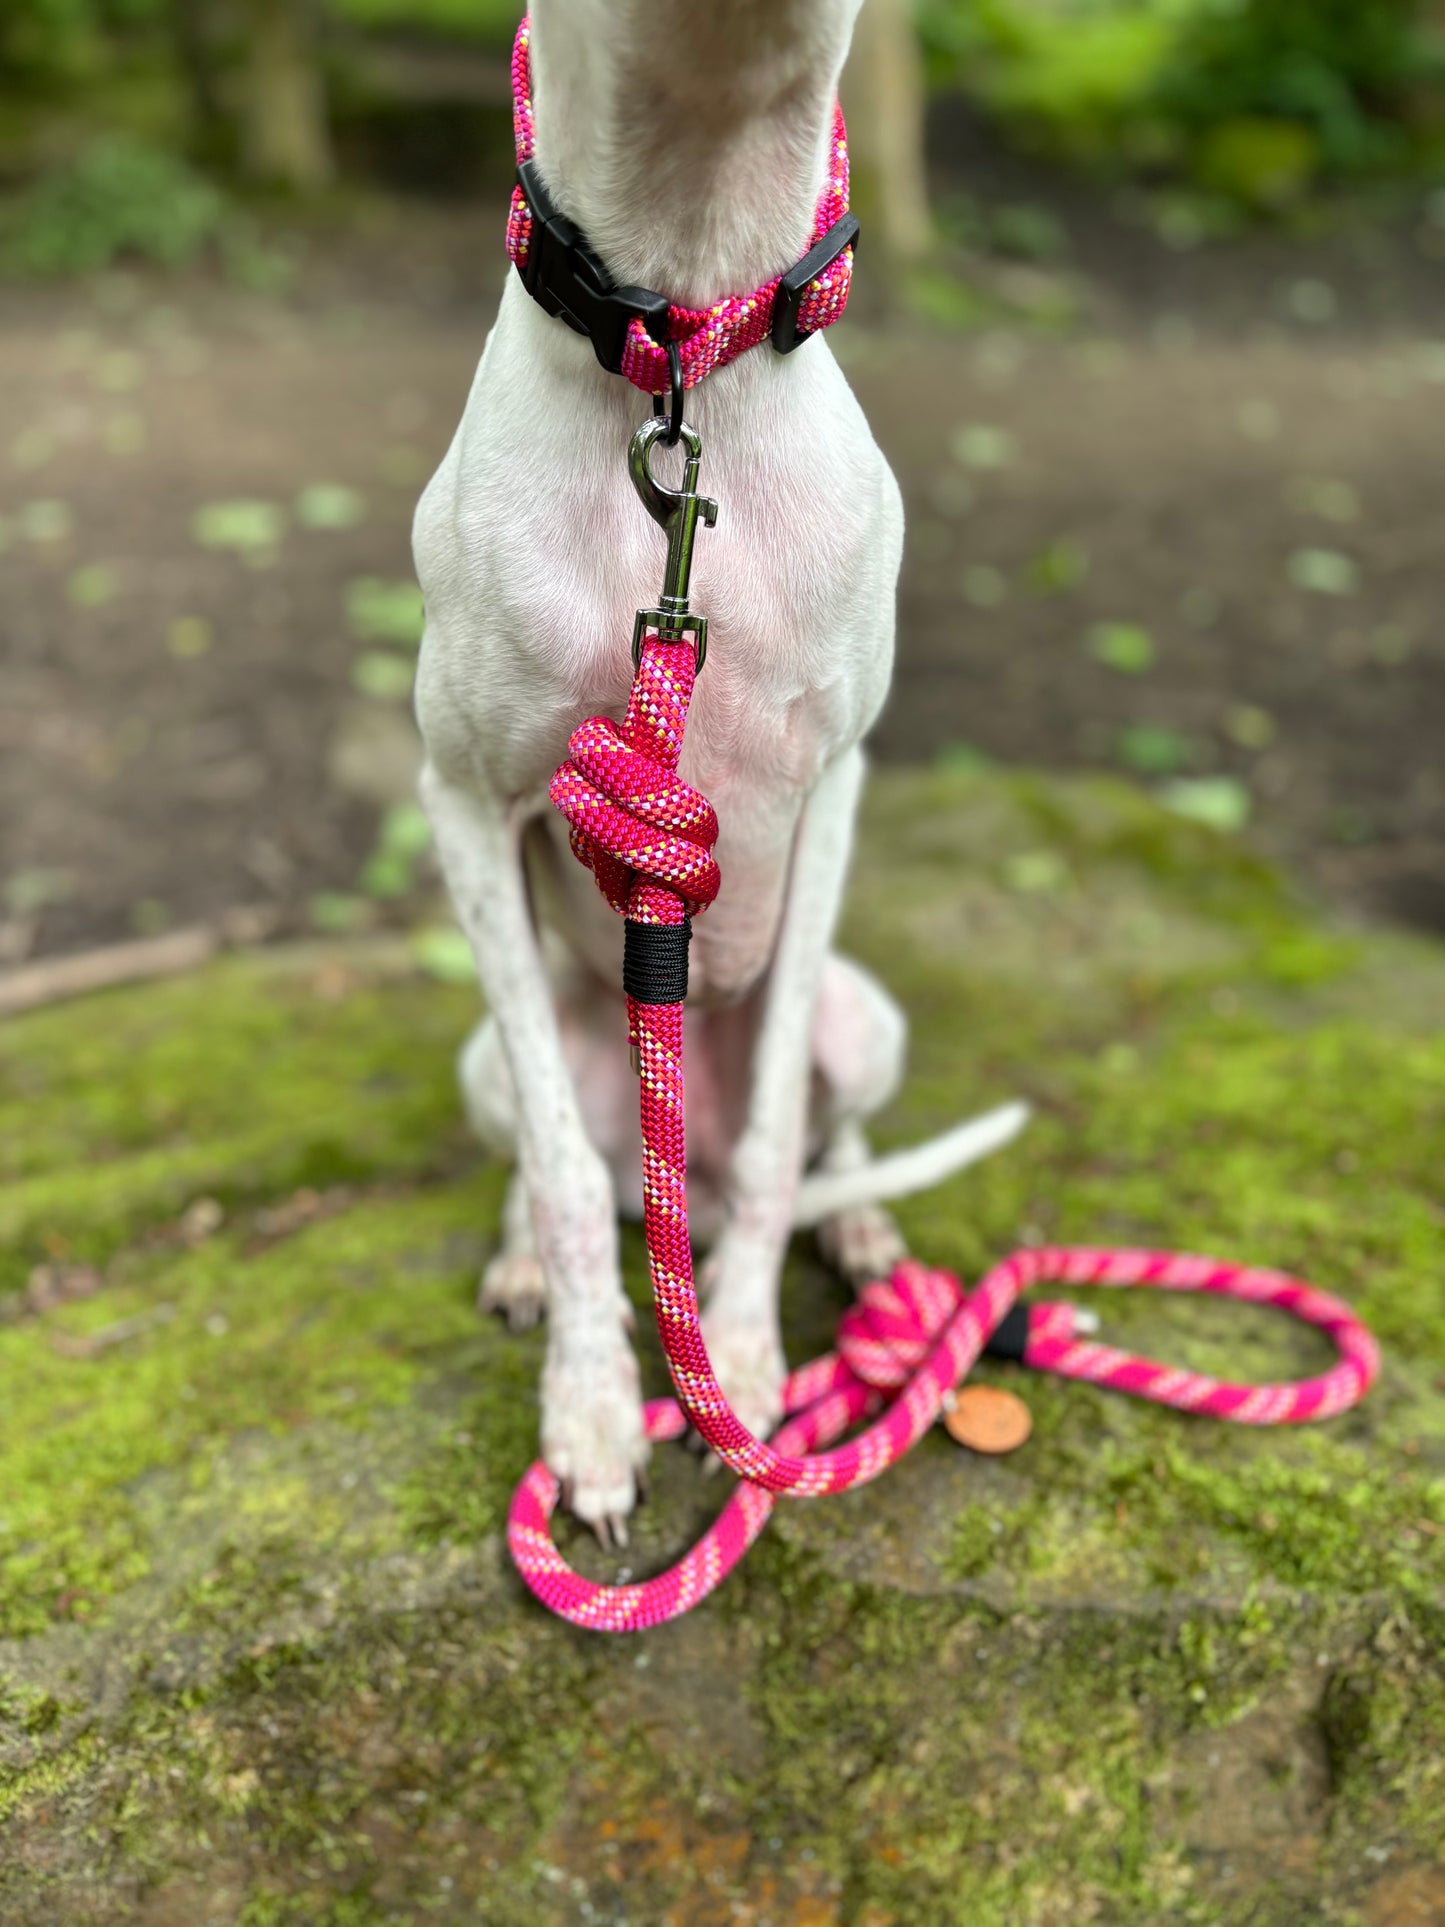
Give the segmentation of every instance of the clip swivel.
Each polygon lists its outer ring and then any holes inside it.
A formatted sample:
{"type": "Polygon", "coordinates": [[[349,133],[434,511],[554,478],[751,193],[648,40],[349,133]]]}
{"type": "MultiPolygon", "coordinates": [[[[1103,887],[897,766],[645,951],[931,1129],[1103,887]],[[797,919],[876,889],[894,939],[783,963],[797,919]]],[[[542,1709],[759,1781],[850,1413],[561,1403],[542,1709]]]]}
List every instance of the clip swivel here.
{"type": "Polygon", "coordinates": [[[697,432],[684,422],[679,433],[686,454],[682,489],[671,490],[658,483],[650,469],[651,449],[670,432],[667,418],[650,418],[638,428],[629,446],[628,464],[631,478],[648,512],[667,531],[668,545],[663,588],[657,607],[637,611],[633,637],[633,664],[639,663],[644,636],[651,630],[664,642],[694,641],[695,670],[700,670],[707,654],[707,616],[690,613],[688,601],[694,542],[699,519],[711,528],[717,522],[718,502],[696,493],[702,444],[697,432]]]}

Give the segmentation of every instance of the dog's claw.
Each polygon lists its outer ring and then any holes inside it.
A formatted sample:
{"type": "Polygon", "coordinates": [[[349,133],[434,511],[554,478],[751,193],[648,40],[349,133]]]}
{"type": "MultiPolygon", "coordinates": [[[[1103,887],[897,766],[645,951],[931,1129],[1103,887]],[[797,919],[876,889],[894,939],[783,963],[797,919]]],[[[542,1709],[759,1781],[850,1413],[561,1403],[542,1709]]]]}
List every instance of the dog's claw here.
{"type": "Polygon", "coordinates": [[[606,1514],[589,1523],[600,1545],[605,1551],[625,1549],[630,1541],[624,1519],[620,1515],[606,1514]]]}
{"type": "Polygon", "coordinates": [[[637,1368],[618,1330],[608,1336],[612,1357],[599,1345],[576,1358],[556,1359],[557,1333],[554,1323],[552,1346],[543,1380],[542,1454],[562,1485],[564,1503],[573,1516],[591,1529],[605,1550],[627,1544],[626,1517],[635,1503],[638,1478],[649,1450],[637,1386],[637,1368]]]}
{"type": "Polygon", "coordinates": [[[490,1261],[483,1272],[478,1293],[478,1309],[485,1314],[495,1313],[504,1316],[513,1331],[535,1328],[545,1312],[545,1282],[540,1262],[533,1253],[505,1250],[490,1261]]]}

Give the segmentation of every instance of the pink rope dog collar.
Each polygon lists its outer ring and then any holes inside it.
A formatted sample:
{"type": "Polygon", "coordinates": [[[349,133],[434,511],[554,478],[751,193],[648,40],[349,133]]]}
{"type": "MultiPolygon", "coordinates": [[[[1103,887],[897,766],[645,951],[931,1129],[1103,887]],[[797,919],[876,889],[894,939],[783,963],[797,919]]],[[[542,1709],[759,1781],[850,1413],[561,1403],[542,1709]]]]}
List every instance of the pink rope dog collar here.
{"type": "MultiPolygon", "coordinates": [[[[640,1629],[682,1615],[716,1587],[756,1539],[780,1494],[814,1497],[870,1482],[919,1441],[1023,1291],[1043,1282],[1205,1292],[1274,1305],[1328,1334],[1339,1361],[1319,1378],[1273,1385],[1232,1384],[1078,1339],[1068,1304],[1033,1304],[1023,1362],[1034,1369],[1090,1381],[1176,1408],[1259,1426],[1331,1417],[1359,1401],[1380,1364],[1375,1340],[1344,1303],[1284,1274],[1175,1253],[1062,1247],[1020,1250],[995,1266],[970,1293],[950,1274],[909,1259],[865,1290],[840,1324],[838,1349],[791,1374],[785,1389],[785,1420],[772,1444],[755,1438],[739,1421],[714,1375],[699,1324],[687,1222],[682,1002],[648,1003],[628,996],[629,1025],[640,1068],[645,1224],[656,1318],[676,1397],[646,1406],[648,1437],[673,1440],[690,1424],[742,1481],[711,1530],[670,1570],[638,1584],[615,1586],[589,1581],[565,1564],[550,1535],[558,1484],[543,1462],[534,1463],[516,1491],[508,1516],[508,1544],[524,1581],[545,1606],[578,1626],[613,1632],[640,1629]],[[827,1450],[865,1416],[874,1420],[858,1437],[827,1450]]],[[[696,668],[693,646],[646,633],[625,719],[592,718],[577,729],[550,793],[571,824],[572,845],[609,900],[632,924],[678,928],[715,898],[720,881],[712,850],[718,823],[709,803],[676,774],[696,668]]]]}
{"type": "MultiPolygon", "coordinates": [[[[667,394],[671,383],[668,343],[677,344],[682,387],[686,390],[751,347],[774,338],[781,290],[793,276],[778,275],[746,294],[728,296],[706,309],[692,309],[650,298],[667,312],[654,320],[655,334],[637,314],[627,321],[615,359],[609,349],[607,363],[648,394],[667,394]]],[[[851,241],[797,291],[796,307],[788,307],[787,347],[837,320],[846,307],[851,283],[853,252],[851,241]]],[[[816,209],[809,254],[822,245],[848,214],[849,172],[846,132],[841,107],[835,104],[826,181],[816,209]]],[[[530,61],[531,20],[524,15],[516,34],[511,65],[515,146],[519,170],[534,160],[535,140],[530,61]]],[[[520,183],[513,191],[506,235],[507,255],[530,288],[536,224],[527,191],[520,183]]],[[[618,293],[646,295],[649,291],[626,289],[618,293]]]]}

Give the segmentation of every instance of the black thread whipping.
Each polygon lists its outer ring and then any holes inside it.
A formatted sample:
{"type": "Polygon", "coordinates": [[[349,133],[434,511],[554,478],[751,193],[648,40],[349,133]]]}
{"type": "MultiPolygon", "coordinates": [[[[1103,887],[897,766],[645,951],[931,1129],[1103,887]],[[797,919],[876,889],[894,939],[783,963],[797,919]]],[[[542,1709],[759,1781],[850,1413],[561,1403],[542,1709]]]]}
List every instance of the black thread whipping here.
{"type": "Polygon", "coordinates": [[[1023,1363],[1029,1334],[1029,1319],[1027,1307],[1016,1303],[990,1335],[983,1348],[984,1355],[1023,1363]]]}
{"type": "Polygon", "coordinates": [[[639,1003],[652,1006],[684,1003],[688,985],[688,954],[691,935],[690,918],[677,925],[650,924],[626,919],[624,925],[623,987],[627,995],[639,1003]]]}

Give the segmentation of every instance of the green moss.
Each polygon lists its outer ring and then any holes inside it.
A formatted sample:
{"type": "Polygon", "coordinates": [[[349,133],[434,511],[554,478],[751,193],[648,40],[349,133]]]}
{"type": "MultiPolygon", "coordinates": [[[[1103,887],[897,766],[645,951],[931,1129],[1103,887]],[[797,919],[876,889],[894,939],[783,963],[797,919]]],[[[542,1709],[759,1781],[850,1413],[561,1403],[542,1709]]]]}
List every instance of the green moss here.
{"type": "MultiPolygon", "coordinates": [[[[228,1927],[365,1927],[435,1920],[529,1926],[618,1917],[847,1923],[1352,1922],[1384,1907],[1387,1879],[1432,1897],[1444,1825],[1445,1295],[1439,1168],[1445,1139],[1445,958],[1400,938],[1336,938],[1246,849],[1160,811],[1122,784],[941,773],[877,779],[846,939],[902,996],[914,1025],[909,1087],[877,1135],[898,1143],[1014,1092],[1034,1099],[1037,1122],[1011,1151],[900,1211],[914,1246],[970,1275],[1024,1237],[1196,1246],[1294,1269],[1361,1306],[1385,1342],[1383,1379],[1358,1412],[1298,1433],[1233,1430],[1054,1380],[1024,1383],[1036,1430],[1023,1452],[984,1464],[934,1436],[875,1488],[779,1514],[741,1572],[690,1619],[633,1643],[594,1640],[543,1618],[512,1577],[498,1531],[511,1487],[534,1450],[542,1341],[477,1321],[472,1299],[501,1205],[501,1173],[479,1165],[460,1122],[451,1064],[475,998],[416,977],[385,947],[248,959],[12,1023],[0,1041],[0,1266],[10,1295],[0,1459],[0,1914],[10,1923],[213,1920],[228,1927]]],[[[1261,1308],[1117,1292],[1099,1303],[1111,1340],[1236,1377],[1298,1377],[1328,1362],[1324,1342],[1261,1308]]],[[[627,1561],[654,1570],[697,1534],[721,1494],[677,1451],[660,1453],[627,1561]]],[[[843,1296],[798,1246],[785,1283],[786,1342],[798,1358],[825,1346],[843,1296]]],[[[662,1386],[638,1237],[622,1241],[647,1383],[662,1386]]],[[[617,1565],[564,1523],[567,1555],[599,1574],[617,1565]]]]}
{"type": "Polygon", "coordinates": [[[21,1285],[31,1266],[47,1258],[101,1262],[204,1192],[231,1204],[273,1199],[296,1187],[434,1174],[451,1166],[462,1141],[448,1050],[473,1001],[468,992],[417,981],[391,981],[318,954],[288,966],[228,959],[199,976],[40,1013],[0,1035],[0,1289],[21,1285]]]}

